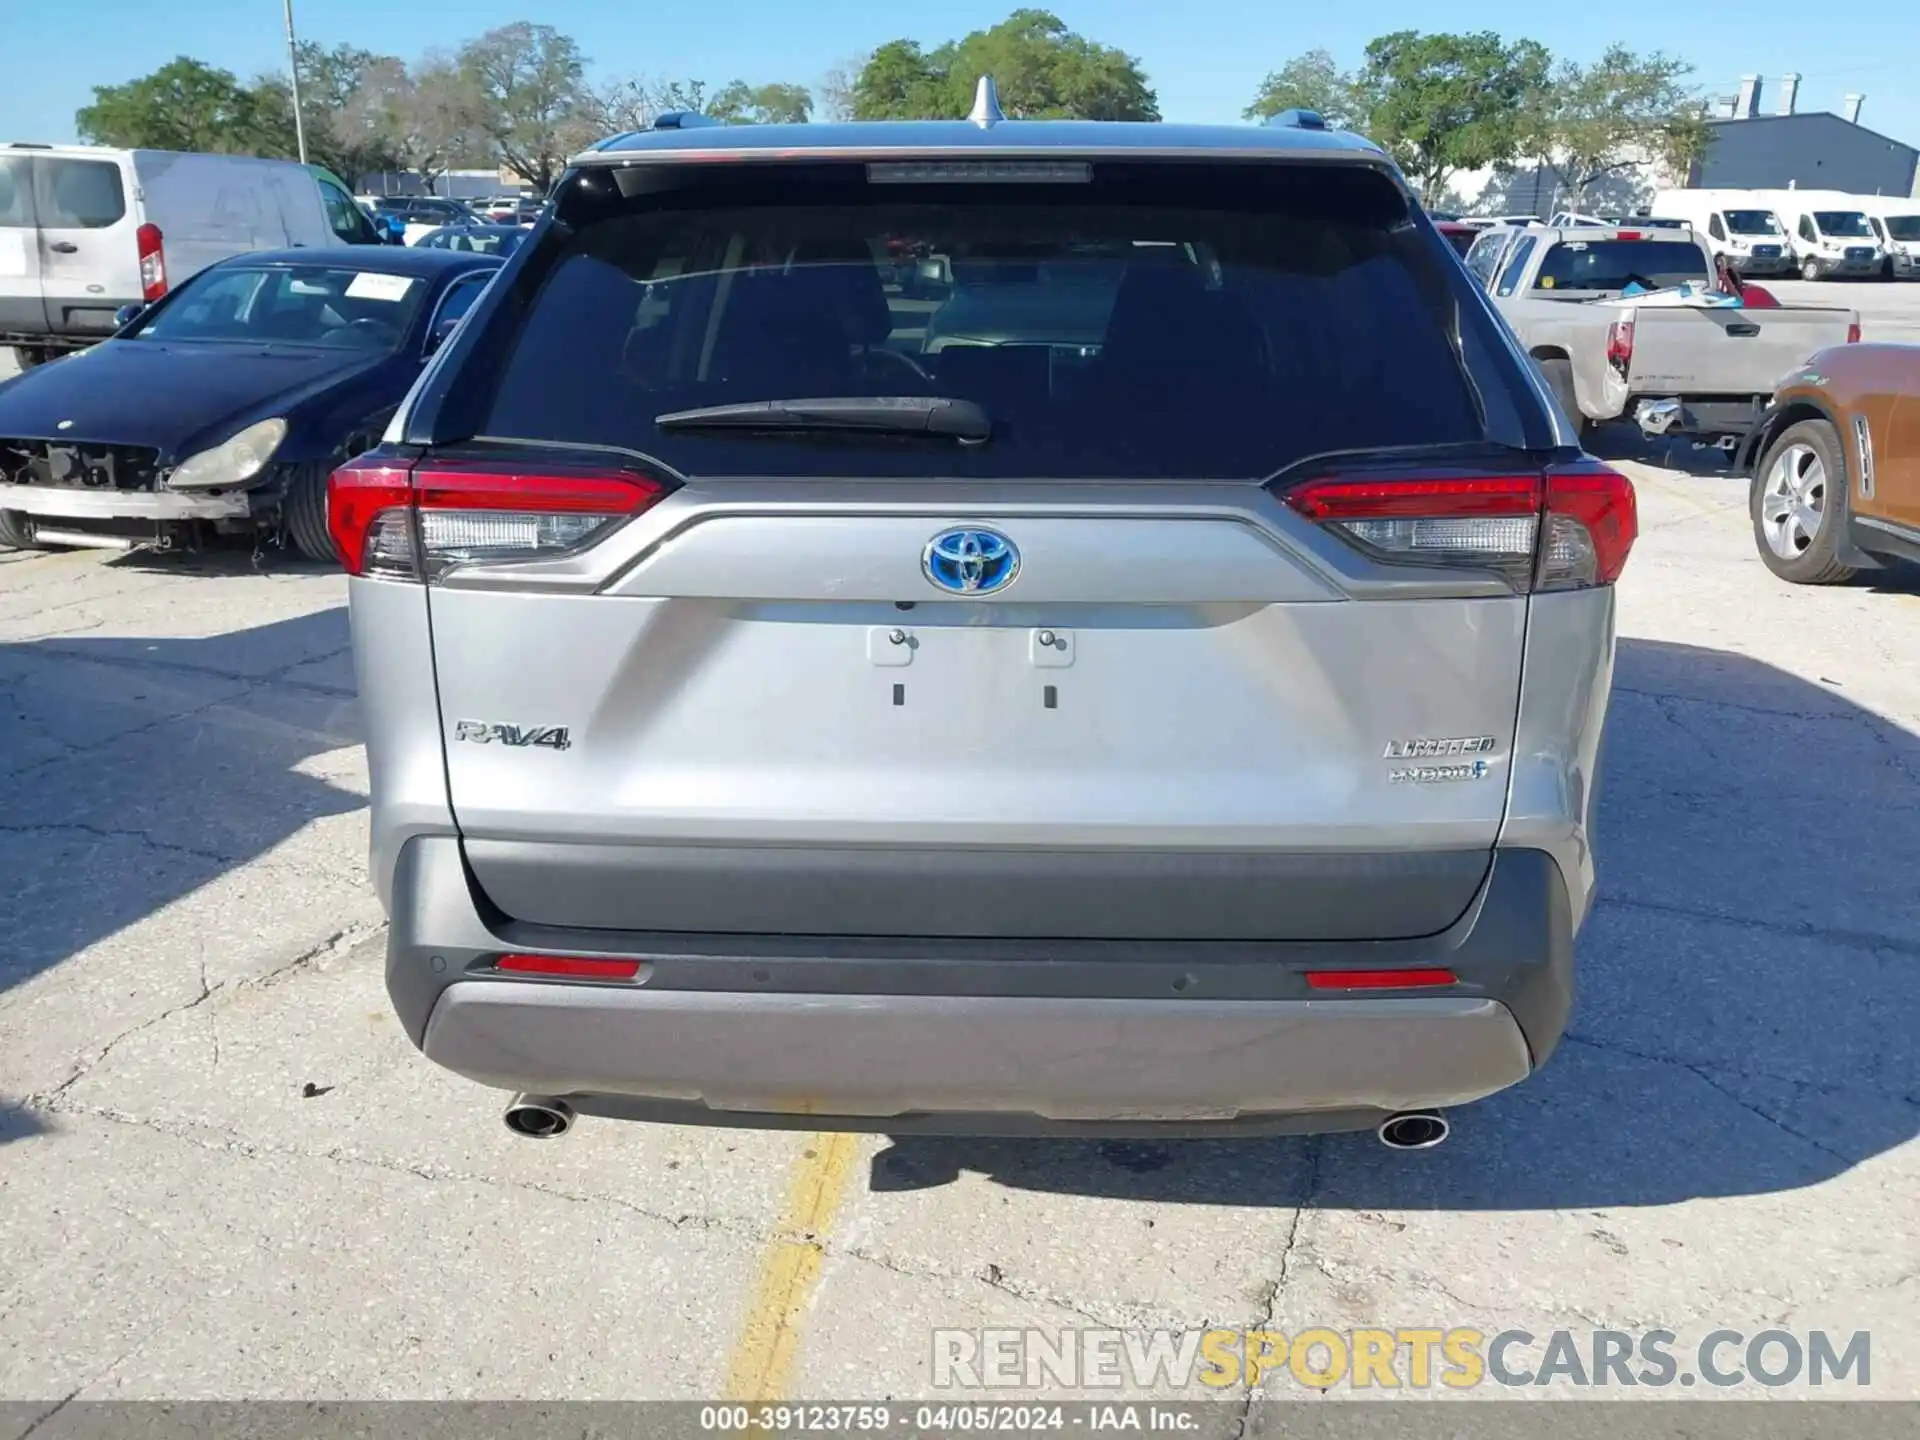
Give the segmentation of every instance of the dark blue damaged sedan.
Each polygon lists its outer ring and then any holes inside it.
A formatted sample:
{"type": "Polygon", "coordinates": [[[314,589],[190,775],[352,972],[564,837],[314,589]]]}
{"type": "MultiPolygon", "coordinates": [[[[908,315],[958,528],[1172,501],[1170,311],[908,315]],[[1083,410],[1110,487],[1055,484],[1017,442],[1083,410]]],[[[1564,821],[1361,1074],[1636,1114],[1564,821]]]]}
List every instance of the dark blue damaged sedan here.
{"type": "Polygon", "coordinates": [[[326,477],[334,467],[373,445],[422,370],[500,267],[501,256],[433,249],[370,247],[334,250],[298,249],[242,255],[209,267],[149,307],[123,311],[117,334],[95,347],[0,383],[0,548],[83,546],[118,548],[191,546],[208,533],[241,533],[288,544],[310,560],[334,560],[326,513],[326,477]]]}

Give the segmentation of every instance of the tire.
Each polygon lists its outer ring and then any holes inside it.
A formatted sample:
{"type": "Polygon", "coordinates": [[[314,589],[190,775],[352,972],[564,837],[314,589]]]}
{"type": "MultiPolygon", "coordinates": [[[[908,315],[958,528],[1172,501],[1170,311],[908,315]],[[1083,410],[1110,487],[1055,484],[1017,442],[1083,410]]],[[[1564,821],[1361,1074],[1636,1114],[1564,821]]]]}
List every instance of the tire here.
{"type": "Polygon", "coordinates": [[[339,561],[328,525],[326,488],[329,469],[325,464],[304,464],[292,468],[282,505],[283,524],[298,553],[307,560],[332,564],[339,561]]]}
{"type": "Polygon", "coordinates": [[[1806,281],[1811,282],[1819,281],[1823,278],[1821,269],[1817,260],[1810,256],[1803,260],[1800,269],[1801,278],[1806,281]]]}
{"type": "Polygon", "coordinates": [[[1590,423],[1578,407],[1571,362],[1561,358],[1546,358],[1538,362],[1549,387],[1565,412],[1573,428],[1576,440],[1582,440],[1590,423]]]}
{"type": "Polygon", "coordinates": [[[0,549],[25,550],[42,548],[35,539],[32,521],[24,512],[12,511],[0,511],[0,549]]]}
{"type": "Polygon", "coordinates": [[[1825,420],[1805,420],[1788,427],[1770,444],[1755,469],[1750,484],[1750,513],[1759,557],[1776,576],[1793,584],[1826,585],[1848,582],[1859,572],[1837,560],[1836,547],[1844,521],[1848,481],[1845,458],[1838,432],[1825,420]]]}
{"type": "Polygon", "coordinates": [[[49,352],[40,347],[16,346],[12,349],[17,370],[23,373],[46,363],[49,358],[49,352]]]}

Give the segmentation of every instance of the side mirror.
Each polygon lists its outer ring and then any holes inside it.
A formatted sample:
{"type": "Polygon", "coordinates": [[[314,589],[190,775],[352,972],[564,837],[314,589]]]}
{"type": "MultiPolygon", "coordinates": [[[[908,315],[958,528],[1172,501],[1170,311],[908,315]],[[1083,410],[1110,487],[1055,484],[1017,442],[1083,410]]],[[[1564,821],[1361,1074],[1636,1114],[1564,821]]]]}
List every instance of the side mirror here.
{"type": "Polygon", "coordinates": [[[430,356],[443,346],[458,328],[460,320],[457,318],[440,322],[429,334],[425,352],[430,356]]]}
{"type": "Polygon", "coordinates": [[[141,304],[130,304],[121,307],[114,312],[114,327],[116,331],[123,329],[135,322],[145,311],[147,307],[141,304]]]}

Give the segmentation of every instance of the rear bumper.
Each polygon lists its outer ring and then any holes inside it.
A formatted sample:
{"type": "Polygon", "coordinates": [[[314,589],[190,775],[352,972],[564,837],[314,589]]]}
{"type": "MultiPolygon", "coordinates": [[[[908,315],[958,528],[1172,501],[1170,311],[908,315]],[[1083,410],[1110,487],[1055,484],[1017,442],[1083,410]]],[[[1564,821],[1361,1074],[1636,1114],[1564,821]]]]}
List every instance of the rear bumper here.
{"type": "Polygon", "coordinates": [[[482,1085],[567,1097],[583,1113],[729,1124],[1001,1133],[1194,1133],[1355,1128],[1394,1110],[1467,1103],[1524,1079],[1557,1045],[1571,1005],[1572,909],[1558,866],[1541,850],[1501,850],[1469,912],[1443,934],[1412,941],[1295,943],[814,939],[561,930],[504,920],[475,892],[455,838],[419,837],[405,845],[395,870],[387,981],[399,1017],[428,1058],[482,1085]],[[492,972],[492,957],[512,949],[640,958],[639,979],[620,985],[536,980],[492,972]],[[1446,965],[1461,982],[1448,990],[1333,998],[1307,988],[1306,969],[1446,965]]]}
{"type": "Polygon", "coordinates": [[[1726,397],[1715,399],[1691,399],[1680,397],[1636,396],[1629,403],[1629,411],[1646,435],[1743,436],[1750,432],[1766,410],[1766,396],[1756,395],[1747,397],[1726,397]]]}

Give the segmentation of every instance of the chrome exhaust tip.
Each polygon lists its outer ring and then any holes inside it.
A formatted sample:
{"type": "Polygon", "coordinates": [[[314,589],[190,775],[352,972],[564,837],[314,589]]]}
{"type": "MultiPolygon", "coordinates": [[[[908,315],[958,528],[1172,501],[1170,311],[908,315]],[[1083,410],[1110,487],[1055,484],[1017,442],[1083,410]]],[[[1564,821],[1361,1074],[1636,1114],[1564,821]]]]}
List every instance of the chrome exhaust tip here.
{"type": "Polygon", "coordinates": [[[572,1107],[563,1100],[547,1096],[521,1094],[515,1096],[506,1109],[504,1119],[507,1128],[516,1135],[536,1140],[556,1139],[566,1134],[572,1127],[575,1117],[572,1107]]]}
{"type": "Polygon", "coordinates": [[[1450,1123],[1439,1111],[1424,1110],[1396,1113],[1381,1122],[1376,1131],[1377,1137],[1383,1145],[1396,1150],[1423,1150],[1440,1146],[1450,1135],[1450,1123]]]}
{"type": "Polygon", "coordinates": [[[47,527],[36,524],[33,528],[33,537],[36,543],[66,547],[125,551],[133,549],[139,542],[127,537],[74,530],[47,527]]]}

